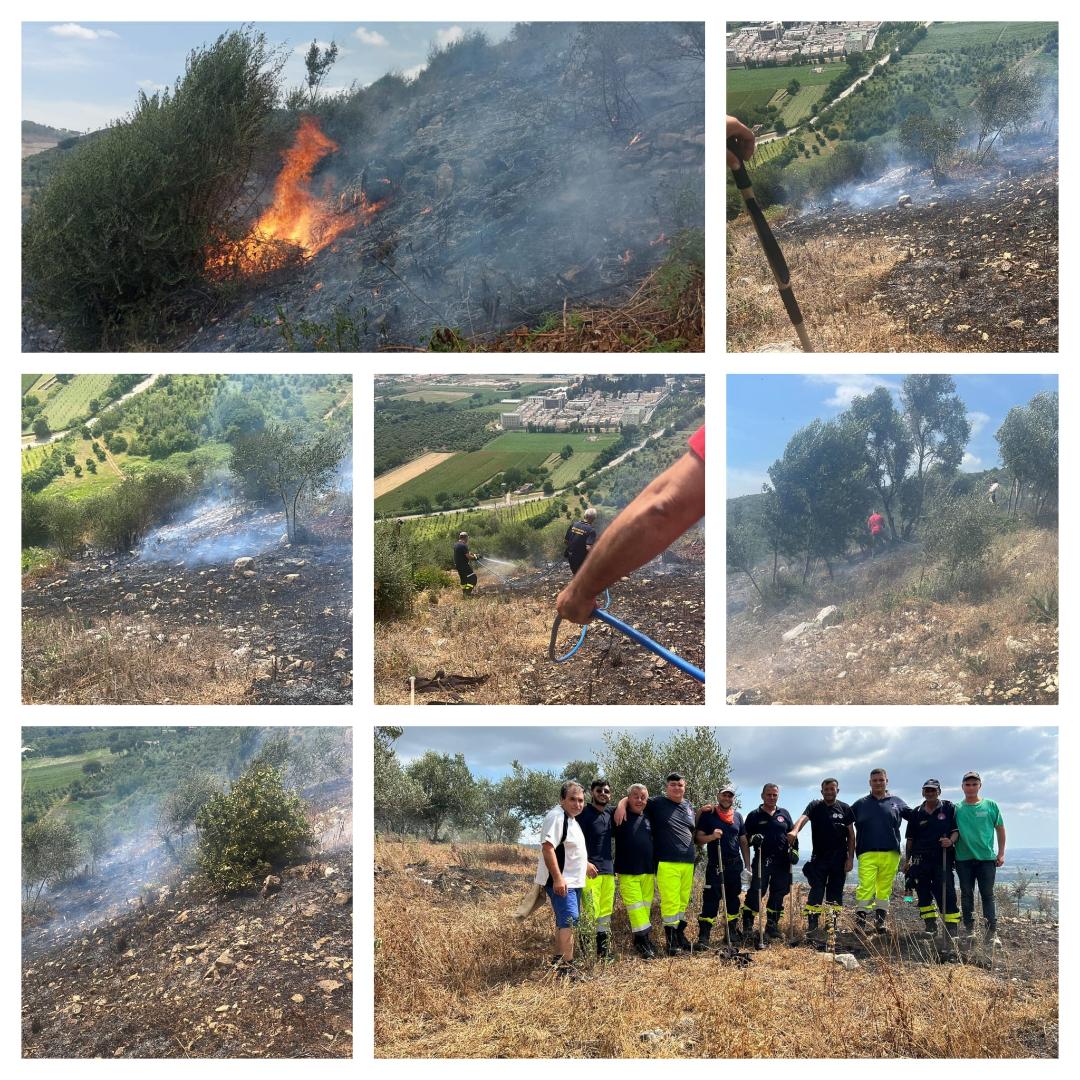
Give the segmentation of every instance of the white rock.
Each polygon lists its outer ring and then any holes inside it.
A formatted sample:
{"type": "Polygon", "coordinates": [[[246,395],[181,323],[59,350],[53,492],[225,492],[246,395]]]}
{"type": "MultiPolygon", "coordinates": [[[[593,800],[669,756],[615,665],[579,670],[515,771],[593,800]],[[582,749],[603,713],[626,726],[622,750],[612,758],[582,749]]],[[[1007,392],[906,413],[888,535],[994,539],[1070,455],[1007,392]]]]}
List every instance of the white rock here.
{"type": "Polygon", "coordinates": [[[816,617],[815,622],[822,626],[834,625],[843,621],[843,614],[836,605],[830,605],[820,610],[816,617]]]}
{"type": "Polygon", "coordinates": [[[794,640],[811,628],[813,624],[809,622],[802,622],[786,632],[782,635],[782,640],[786,642],[794,640]]]}

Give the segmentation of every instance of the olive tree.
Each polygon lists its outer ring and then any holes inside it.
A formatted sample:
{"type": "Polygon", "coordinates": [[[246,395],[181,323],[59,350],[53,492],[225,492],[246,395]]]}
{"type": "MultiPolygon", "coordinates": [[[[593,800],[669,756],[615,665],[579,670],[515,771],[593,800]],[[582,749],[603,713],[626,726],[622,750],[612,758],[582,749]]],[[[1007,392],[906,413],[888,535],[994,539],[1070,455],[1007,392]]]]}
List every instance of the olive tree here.
{"type": "Polygon", "coordinates": [[[855,397],[844,416],[860,433],[867,470],[867,478],[881,500],[893,540],[898,541],[899,537],[894,517],[894,506],[910,464],[914,446],[911,436],[887,389],[879,386],[869,395],[855,397]]]}

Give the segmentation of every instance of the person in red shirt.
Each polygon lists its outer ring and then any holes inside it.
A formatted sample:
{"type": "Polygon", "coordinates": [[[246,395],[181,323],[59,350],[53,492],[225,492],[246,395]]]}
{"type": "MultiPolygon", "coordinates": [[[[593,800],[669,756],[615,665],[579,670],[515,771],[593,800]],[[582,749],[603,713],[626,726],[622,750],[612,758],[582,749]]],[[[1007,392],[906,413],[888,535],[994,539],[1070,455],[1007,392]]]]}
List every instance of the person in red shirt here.
{"type": "Polygon", "coordinates": [[[876,547],[880,544],[884,544],[885,540],[885,518],[875,510],[867,520],[867,526],[870,533],[870,549],[871,557],[874,557],[876,547]]]}
{"type": "Polygon", "coordinates": [[[608,587],[666,550],[670,544],[703,517],[705,512],[705,428],[703,424],[689,440],[689,451],[663,473],[650,482],[643,491],[617,515],[595,544],[588,558],[556,600],[559,616],[575,623],[587,625],[597,604],[597,598],[608,587]]]}

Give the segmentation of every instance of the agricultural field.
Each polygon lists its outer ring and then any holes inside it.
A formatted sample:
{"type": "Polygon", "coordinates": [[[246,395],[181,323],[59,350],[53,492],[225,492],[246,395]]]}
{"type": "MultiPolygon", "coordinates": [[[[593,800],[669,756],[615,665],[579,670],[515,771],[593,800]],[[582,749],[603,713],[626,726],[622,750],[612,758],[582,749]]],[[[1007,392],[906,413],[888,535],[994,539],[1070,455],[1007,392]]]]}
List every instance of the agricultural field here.
{"type": "Polygon", "coordinates": [[[111,752],[106,748],[99,748],[85,753],[60,757],[35,758],[33,754],[25,757],[22,763],[22,789],[24,795],[45,791],[65,788],[75,781],[83,777],[82,767],[89,761],[107,762],[111,752]]]}
{"type": "Polygon", "coordinates": [[[927,35],[913,47],[910,55],[940,51],[954,53],[966,46],[993,46],[1019,41],[1039,41],[1057,25],[1049,22],[934,22],[928,29],[927,35]]]}
{"type": "MultiPolygon", "coordinates": [[[[68,383],[51,392],[45,405],[43,413],[52,431],[61,431],[66,429],[73,419],[86,417],[90,415],[89,403],[92,399],[100,397],[109,386],[114,376],[109,374],[94,374],[90,375],[77,375],[68,383]]],[[[37,393],[38,387],[34,387],[33,392],[37,393]]],[[[44,375],[42,379],[53,378],[44,375]]]]}
{"type": "Polygon", "coordinates": [[[378,498],[399,487],[430,469],[454,456],[454,453],[430,452],[406,464],[382,474],[374,479],[374,497],[378,498]]]}
{"type": "MultiPolygon", "coordinates": [[[[444,537],[451,539],[469,522],[475,522],[479,514],[486,520],[501,525],[523,522],[546,512],[551,502],[551,498],[538,498],[504,507],[480,510],[474,509],[410,519],[399,523],[414,539],[423,540],[444,537]]],[[[375,529],[391,527],[386,523],[378,523],[375,529]]]]}
{"type": "Polygon", "coordinates": [[[781,118],[788,127],[794,126],[813,116],[815,104],[823,97],[826,89],[825,85],[814,85],[812,86],[801,86],[794,97],[785,94],[784,102],[781,108],[781,118]]]}
{"type": "Polygon", "coordinates": [[[470,392],[464,391],[422,390],[418,390],[403,394],[394,395],[394,400],[405,400],[431,402],[452,402],[470,397],[470,392]]]}
{"type": "Polygon", "coordinates": [[[826,62],[818,65],[790,65],[750,69],[735,68],[727,70],[727,110],[729,114],[737,116],[753,107],[767,105],[778,90],[783,90],[794,77],[800,84],[800,92],[819,86],[821,90],[811,103],[816,102],[840,69],[836,62],[826,62]],[[817,72],[814,67],[821,67],[821,71],[817,72]]]}
{"type": "Polygon", "coordinates": [[[35,384],[40,377],[40,374],[21,374],[21,380],[22,394],[25,395],[30,388],[35,384]]]}
{"type": "Polygon", "coordinates": [[[576,480],[582,469],[589,467],[600,452],[618,440],[618,434],[551,433],[507,432],[486,444],[483,450],[458,454],[375,500],[375,513],[396,512],[402,510],[406,501],[418,495],[424,495],[433,500],[442,492],[465,493],[481,486],[497,474],[514,467],[524,469],[543,464],[568,444],[574,447],[574,454],[553,473],[552,481],[556,486],[576,480]]]}

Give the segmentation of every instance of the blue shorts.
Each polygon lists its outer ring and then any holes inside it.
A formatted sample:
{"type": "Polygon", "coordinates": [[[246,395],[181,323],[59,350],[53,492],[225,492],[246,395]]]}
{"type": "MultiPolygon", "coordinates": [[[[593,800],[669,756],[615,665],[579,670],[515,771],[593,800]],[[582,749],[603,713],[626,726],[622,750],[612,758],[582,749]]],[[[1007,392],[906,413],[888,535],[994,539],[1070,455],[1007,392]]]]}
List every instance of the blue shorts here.
{"type": "Polygon", "coordinates": [[[582,888],[568,888],[566,896],[560,896],[555,893],[553,886],[547,886],[546,890],[555,916],[556,927],[562,929],[575,927],[580,916],[582,888]]]}

